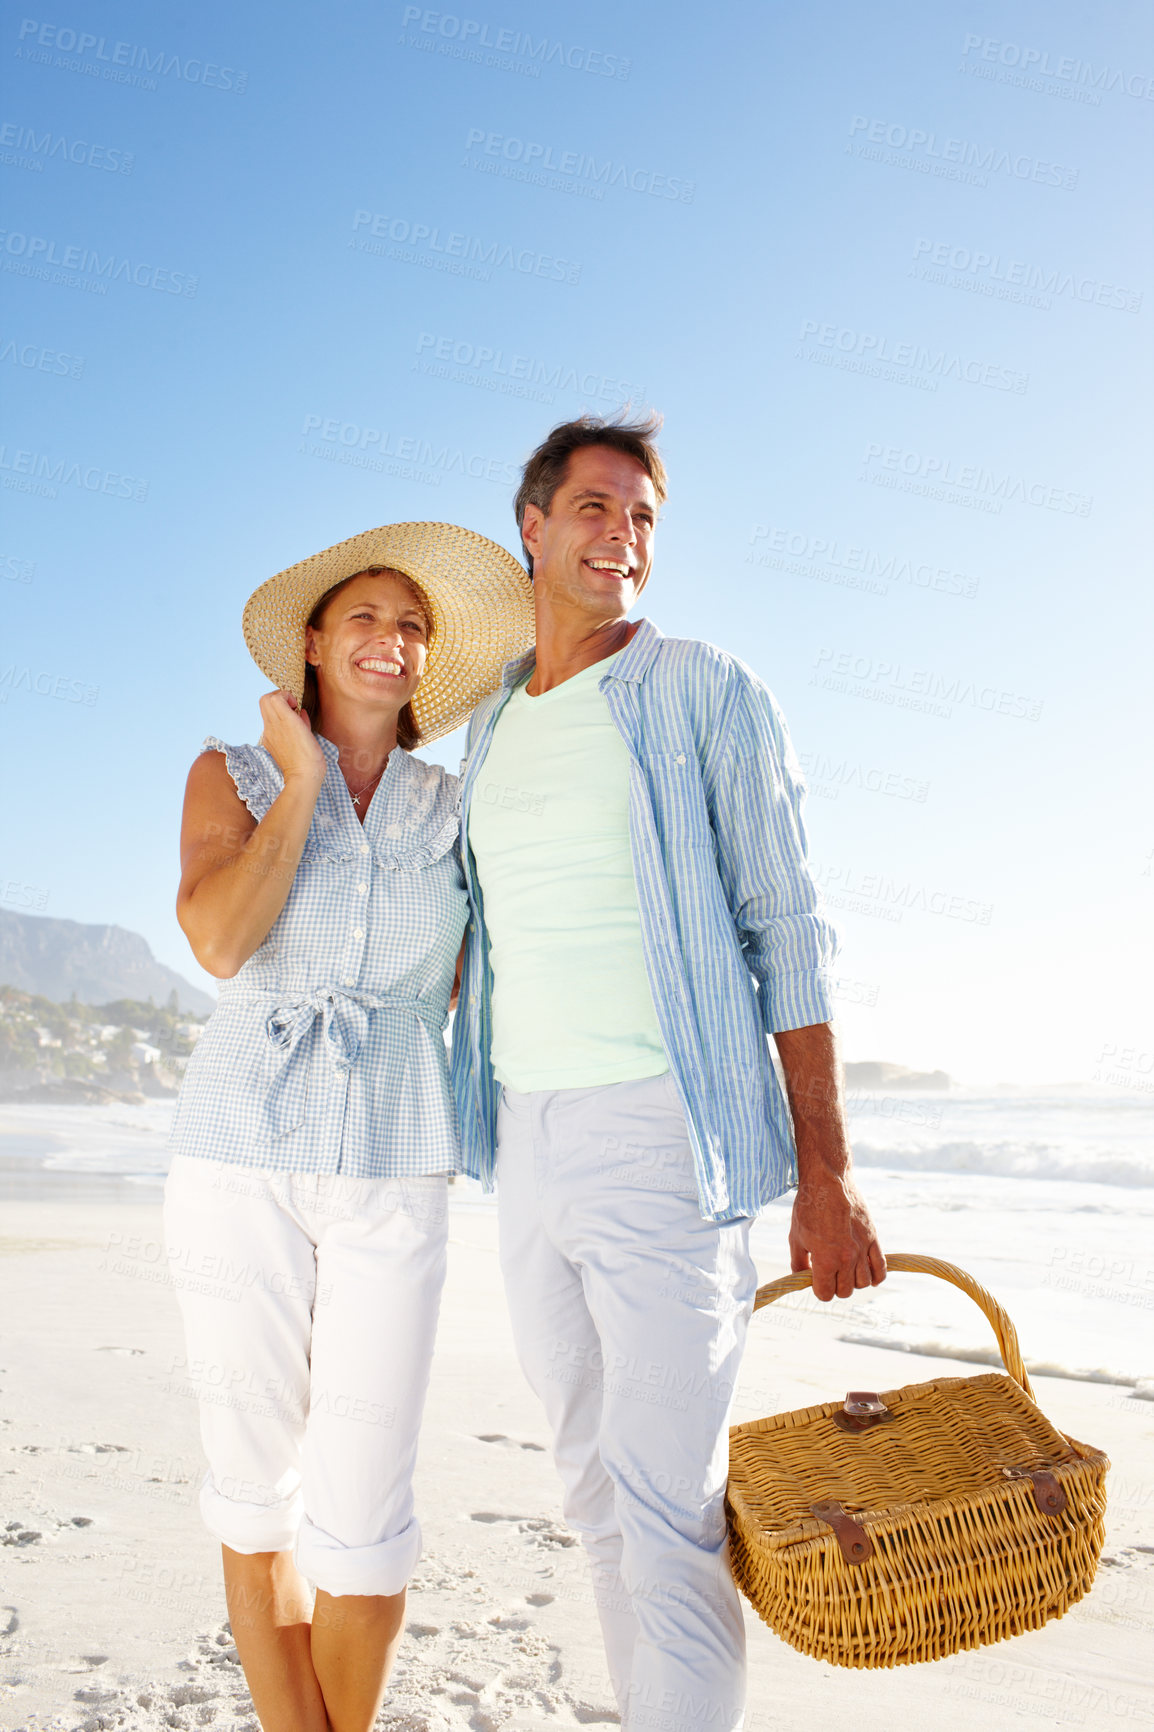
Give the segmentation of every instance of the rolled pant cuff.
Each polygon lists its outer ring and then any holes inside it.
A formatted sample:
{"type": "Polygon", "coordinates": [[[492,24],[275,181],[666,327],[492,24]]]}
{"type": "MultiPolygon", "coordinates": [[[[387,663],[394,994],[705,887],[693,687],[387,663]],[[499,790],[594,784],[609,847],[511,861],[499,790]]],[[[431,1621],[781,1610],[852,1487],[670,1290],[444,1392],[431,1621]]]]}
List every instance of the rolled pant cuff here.
{"type": "Polygon", "coordinates": [[[345,1546],[309,1521],[307,1516],[301,1524],[295,1555],[296,1566],[310,1582],[332,1596],[393,1596],[405,1588],[420,1556],[422,1543],[420,1525],[414,1517],[398,1535],[373,1545],[345,1546]]]}
{"type": "Polygon", "coordinates": [[[232,1550],[247,1555],[262,1552],[282,1551],[291,1548],[299,1532],[302,1510],[302,1500],[299,1491],[287,1499],[267,1504],[248,1502],[224,1496],[215,1486],[209,1473],[202,1484],[199,1500],[201,1515],[210,1533],[232,1550]]]}

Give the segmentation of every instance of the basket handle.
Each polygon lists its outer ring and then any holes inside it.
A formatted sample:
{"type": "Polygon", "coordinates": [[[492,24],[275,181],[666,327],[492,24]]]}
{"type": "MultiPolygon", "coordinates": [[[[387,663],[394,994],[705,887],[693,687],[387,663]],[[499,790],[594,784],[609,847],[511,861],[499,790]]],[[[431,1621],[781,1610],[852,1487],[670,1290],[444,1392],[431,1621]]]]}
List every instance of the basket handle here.
{"type": "MultiPolygon", "coordinates": [[[[983,1311],[993,1330],[1000,1355],[1009,1374],[1031,1400],[1035,1398],[1021,1354],[1016,1330],[1009,1316],[988,1291],[965,1271],[948,1262],[914,1253],[894,1253],[886,1257],[888,1271],[931,1274],[947,1281],[969,1296],[983,1311]]],[[[754,1311],[790,1293],[812,1287],[811,1271],[803,1271],[782,1277],[759,1288],[754,1299],[754,1311]]]]}

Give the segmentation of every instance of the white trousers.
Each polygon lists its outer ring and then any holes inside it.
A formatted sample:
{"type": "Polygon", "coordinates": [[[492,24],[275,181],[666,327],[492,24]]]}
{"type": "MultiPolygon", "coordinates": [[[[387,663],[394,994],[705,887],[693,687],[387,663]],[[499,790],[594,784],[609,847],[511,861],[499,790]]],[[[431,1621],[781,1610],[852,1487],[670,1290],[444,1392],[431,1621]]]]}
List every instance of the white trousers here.
{"type": "Polygon", "coordinates": [[[188,1343],[183,1379],[199,1399],[202,1440],[210,1466],[201,1493],[201,1512],[210,1531],[230,1549],[247,1554],[295,1548],[297,1565],[306,1578],[332,1595],[392,1595],[405,1586],[421,1552],[411,1484],[445,1269],[447,1182],[445,1175],[377,1180],[265,1171],[177,1155],[166,1183],[165,1238],[188,1343]]]}
{"type": "Polygon", "coordinates": [[[625,1727],[673,1732],[727,1732],[742,1724],[745,1681],[744,1625],[727,1555],[724,1508],[731,1401],[756,1286],[746,1220],[720,1225],[701,1218],[686,1127],[671,1076],[592,1088],[503,1094],[498,1119],[498,1190],[501,1260],[520,1360],[551,1424],[567,1522],[580,1534],[589,1557],[611,1677],[625,1727]]]}

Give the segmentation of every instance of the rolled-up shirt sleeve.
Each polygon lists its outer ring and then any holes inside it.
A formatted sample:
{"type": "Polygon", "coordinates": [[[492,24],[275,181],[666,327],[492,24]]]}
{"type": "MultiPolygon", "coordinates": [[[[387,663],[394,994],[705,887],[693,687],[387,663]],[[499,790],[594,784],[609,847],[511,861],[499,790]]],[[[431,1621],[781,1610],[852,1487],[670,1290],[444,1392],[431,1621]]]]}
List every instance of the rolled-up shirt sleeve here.
{"type": "Polygon", "coordinates": [[[760,1014],[767,1033],[832,1021],[837,932],[824,914],[820,892],[809,867],[802,811],[805,787],[781,712],[769,690],[747,668],[735,666],[727,717],[703,764],[703,778],[716,842],[719,873],[749,970],[757,982],[760,1014]]]}

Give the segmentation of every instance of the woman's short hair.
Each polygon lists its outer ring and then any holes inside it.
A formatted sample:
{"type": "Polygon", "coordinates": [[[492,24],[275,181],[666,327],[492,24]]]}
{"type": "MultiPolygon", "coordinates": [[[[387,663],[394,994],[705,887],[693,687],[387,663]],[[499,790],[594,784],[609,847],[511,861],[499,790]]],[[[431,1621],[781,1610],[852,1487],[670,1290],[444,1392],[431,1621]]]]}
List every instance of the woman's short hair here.
{"type": "MultiPolygon", "coordinates": [[[[663,423],[660,414],[652,413],[642,418],[630,421],[622,416],[607,419],[587,414],[572,421],[556,425],[527,460],[522,471],[522,479],[514,500],[514,511],[519,532],[522,528],[527,505],[534,504],[547,516],[557,489],[563,482],[570,456],[577,450],[589,446],[605,446],[634,458],[648,473],[660,505],[667,498],[668,485],[665,468],[654,441],[663,423]]],[[[525,547],[525,557],[529,572],[533,572],[533,557],[525,547]]]]}
{"type": "MultiPolygon", "coordinates": [[[[433,615],[427,599],[417,584],[405,574],[390,568],[377,566],[366,568],[334,585],[320,597],[308,619],[306,626],[321,630],[325,612],[332,601],[350,584],[362,576],[386,576],[401,582],[411,593],[426,622],[427,641],[431,643],[434,633],[433,615]]],[[[406,703],[399,712],[397,724],[397,742],[404,750],[411,751],[421,743],[421,736],[410,703],[406,703]]],[[[301,707],[315,729],[319,713],[319,691],[315,668],[306,662],[303,694],[301,707]]]]}

